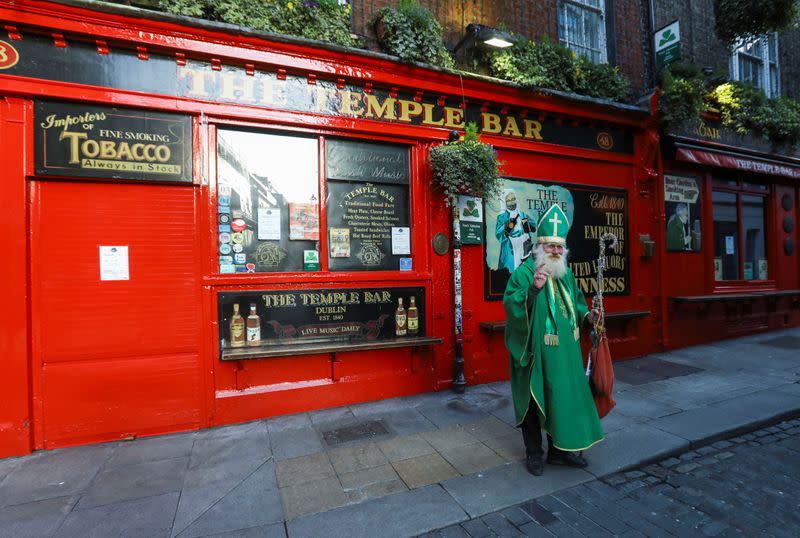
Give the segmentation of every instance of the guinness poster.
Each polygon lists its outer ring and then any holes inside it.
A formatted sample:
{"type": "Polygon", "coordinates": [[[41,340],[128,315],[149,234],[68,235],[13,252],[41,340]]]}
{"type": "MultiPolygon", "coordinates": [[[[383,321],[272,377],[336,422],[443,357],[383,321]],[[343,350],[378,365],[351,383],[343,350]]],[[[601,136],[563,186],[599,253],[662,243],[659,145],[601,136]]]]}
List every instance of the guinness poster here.
{"type": "Polygon", "coordinates": [[[551,205],[559,204],[571,223],[567,238],[568,264],[587,299],[597,292],[597,260],[599,253],[599,237],[608,231],[618,237],[617,251],[607,250],[603,294],[608,295],[627,295],[629,291],[629,263],[627,191],[505,178],[499,198],[485,200],[486,251],[485,264],[485,298],[491,300],[501,300],[511,274],[536,247],[536,224],[539,218],[551,205]],[[513,227],[506,226],[510,221],[515,223],[513,227]]]}
{"type": "Polygon", "coordinates": [[[142,110],[89,106],[80,104],[36,101],[34,114],[35,136],[35,174],[47,176],[69,176],[155,181],[192,182],[192,126],[190,117],[142,110]]]}
{"type": "Polygon", "coordinates": [[[270,290],[238,292],[222,292],[218,294],[219,336],[221,350],[323,342],[357,343],[425,335],[425,287],[404,287],[403,288],[270,290]]]}
{"type": "Polygon", "coordinates": [[[329,269],[333,271],[350,270],[399,270],[402,259],[410,257],[410,246],[405,243],[399,244],[401,236],[397,229],[406,230],[403,240],[409,235],[409,150],[407,146],[349,141],[332,140],[327,143],[326,164],[328,198],[327,209],[327,222],[329,230],[329,269]]]}

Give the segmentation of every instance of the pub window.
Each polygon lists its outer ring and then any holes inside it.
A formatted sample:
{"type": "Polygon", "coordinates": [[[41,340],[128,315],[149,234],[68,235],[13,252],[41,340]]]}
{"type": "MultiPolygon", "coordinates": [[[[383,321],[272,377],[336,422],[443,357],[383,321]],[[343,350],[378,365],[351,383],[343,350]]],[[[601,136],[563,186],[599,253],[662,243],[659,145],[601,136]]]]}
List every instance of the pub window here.
{"type": "Polygon", "coordinates": [[[412,270],[409,196],[410,174],[409,147],[404,145],[245,131],[220,128],[217,139],[217,225],[220,274],[317,271],[325,269],[321,261],[326,260],[329,271],[412,270]],[[320,205],[320,143],[325,147],[325,180],[326,204],[320,205]],[[324,206],[326,213],[327,229],[325,234],[320,234],[319,213],[324,206]]]}
{"type": "Polygon", "coordinates": [[[757,88],[762,89],[768,97],[775,97],[780,95],[778,51],[778,41],[777,32],[739,41],[734,47],[731,59],[731,79],[746,82],[757,88]]]}
{"type": "Polygon", "coordinates": [[[584,55],[594,63],[600,63],[606,61],[606,42],[604,14],[605,0],[561,0],[558,7],[559,39],[561,43],[574,51],[579,56],[584,55]]]}
{"type": "Polygon", "coordinates": [[[219,129],[217,147],[219,273],[265,272],[319,270],[319,204],[318,139],[312,138],[219,129]]]}
{"type": "Polygon", "coordinates": [[[733,181],[723,183],[717,183],[713,192],[714,238],[714,257],[715,279],[719,281],[738,281],[765,280],[769,278],[766,238],[766,204],[767,186],[733,181]]]}

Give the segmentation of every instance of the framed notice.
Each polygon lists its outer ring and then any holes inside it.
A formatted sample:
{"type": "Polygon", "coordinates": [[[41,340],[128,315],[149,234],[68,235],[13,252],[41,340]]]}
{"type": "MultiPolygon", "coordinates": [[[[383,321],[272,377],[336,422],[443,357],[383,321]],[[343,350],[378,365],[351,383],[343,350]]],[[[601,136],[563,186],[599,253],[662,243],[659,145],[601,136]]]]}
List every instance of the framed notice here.
{"type": "Polygon", "coordinates": [[[554,204],[559,204],[569,220],[570,228],[567,236],[568,258],[569,265],[581,289],[588,298],[597,292],[597,270],[596,263],[599,253],[599,237],[608,231],[618,237],[617,251],[607,250],[603,294],[608,295],[627,295],[629,291],[628,201],[626,191],[622,190],[509,178],[504,178],[500,197],[485,200],[484,208],[486,233],[485,282],[485,297],[489,300],[501,300],[511,274],[536,247],[536,224],[541,215],[554,204]]]}
{"type": "Polygon", "coordinates": [[[280,346],[305,343],[332,342],[352,343],[388,340],[404,336],[422,336],[426,335],[425,316],[425,287],[420,287],[389,288],[266,290],[218,293],[219,338],[221,350],[238,348],[280,346]],[[398,335],[397,317],[402,319],[401,326],[403,334],[398,335]],[[242,338],[247,329],[253,338],[242,338]]]}
{"type": "Polygon", "coordinates": [[[192,125],[190,116],[156,112],[147,110],[92,106],[76,103],[37,101],[34,107],[34,129],[35,133],[34,158],[35,174],[42,176],[68,176],[150,181],[192,182],[192,125]]]}
{"type": "Polygon", "coordinates": [[[666,231],[666,247],[668,251],[677,252],[701,252],[701,221],[702,217],[700,192],[701,186],[701,179],[696,177],[664,174],[665,204],[665,212],[667,216],[666,231]]]}

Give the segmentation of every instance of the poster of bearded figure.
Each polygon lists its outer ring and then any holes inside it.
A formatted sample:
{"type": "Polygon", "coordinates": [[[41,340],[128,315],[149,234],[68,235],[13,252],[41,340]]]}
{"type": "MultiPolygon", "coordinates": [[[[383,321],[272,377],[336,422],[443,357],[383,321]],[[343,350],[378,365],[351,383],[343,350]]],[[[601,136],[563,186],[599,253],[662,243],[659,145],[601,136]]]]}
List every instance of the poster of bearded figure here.
{"type": "Polygon", "coordinates": [[[629,263],[627,235],[628,229],[627,192],[621,189],[572,184],[561,184],[538,180],[525,180],[514,178],[504,178],[499,196],[484,200],[485,210],[485,300],[501,300],[510,276],[526,257],[534,255],[537,238],[536,224],[552,205],[558,205],[568,222],[557,224],[569,228],[567,239],[568,256],[564,260],[575,276],[579,286],[588,298],[596,293],[598,241],[603,232],[613,233],[619,240],[618,251],[608,253],[604,284],[604,295],[625,295],[629,293],[628,280],[629,263]]]}
{"type": "Polygon", "coordinates": [[[502,293],[511,274],[532,252],[536,242],[536,223],[541,215],[552,205],[558,204],[571,221],[574,214],[574,204],[572,195],[569,190],[557,185],[536,183],[504,178],[499,197],[485,200],[486,246],[487,288],[487,297],[502,293]]]}

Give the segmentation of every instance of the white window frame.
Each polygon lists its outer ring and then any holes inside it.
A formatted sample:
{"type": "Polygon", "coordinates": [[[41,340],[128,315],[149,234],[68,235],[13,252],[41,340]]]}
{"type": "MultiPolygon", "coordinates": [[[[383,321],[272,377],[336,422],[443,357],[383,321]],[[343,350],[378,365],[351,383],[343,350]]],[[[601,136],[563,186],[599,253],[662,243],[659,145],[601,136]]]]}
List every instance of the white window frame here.
{"type": "Polygon", "coordinates": [[[581,10],[595,13],[599,15],[598,41],[599,53],[599,59],[597,63],[606,63],[608,54],[607,50],[606,29],[605,6],[605,0],[599,0],[599,7],[588,4],[586,0],[559,0],[557,21],[559,28],[559,42],[579,54],[583,53],[583,49],[592,48],[584,46],[586,35],[584,28],[582,34],[583,42],[576,40],[573,36],[561,34],[561,17],[566,18],[566,10],[568,5],[575,7],[581,10]]]}
{"type": "Polygon", "coordinates": [[[740,70],[740,57],[751,59],[761,63],[761,77],[764,84],[760,87],[768,97],[776,97],[780,95],[780,76],[779,45],[777,33],[772,33],[745,40],[740,40],[734,45],[729,65],[730,79],[736,81],[742,80],[740,70]],[[775,61],[771,60],[769,56],[769,44],[774,43],[775,53],[775,61]],[[773,86],[769,69],[774,66],[776,71],[776,80],[773,86]],[[755,54],[746,52],[746,46],[755,42],[755,54]]]}

